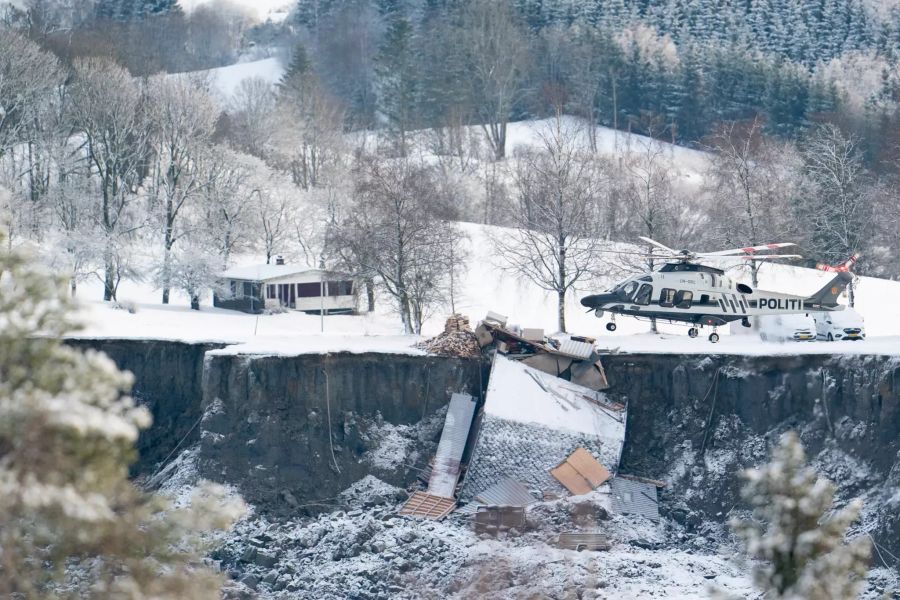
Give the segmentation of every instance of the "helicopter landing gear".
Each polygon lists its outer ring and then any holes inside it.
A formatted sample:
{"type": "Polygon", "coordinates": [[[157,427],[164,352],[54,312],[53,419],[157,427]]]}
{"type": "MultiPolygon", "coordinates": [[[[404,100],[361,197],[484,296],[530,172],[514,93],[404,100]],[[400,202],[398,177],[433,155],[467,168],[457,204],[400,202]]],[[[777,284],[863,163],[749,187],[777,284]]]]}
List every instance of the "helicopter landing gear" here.
{"type": "Polygon", "coordinates": [[[711,343],[717,343],[720,339],[718,334],[714,331],[714,332],[710,334],[708,338],[711,343]]]}
{"type": "Polygon", "coordinates": [[[688,331],[688,334],[690,338],[694,338],[698,337],[699,333],[698,329],[694,327],[690,327],[688,331]]]}
{"type": "Polygon", "coordinates": [[[610,322],[606,324],[606,329],[611,332],[614,332],[617,328],[615,322],[610,322]]]}

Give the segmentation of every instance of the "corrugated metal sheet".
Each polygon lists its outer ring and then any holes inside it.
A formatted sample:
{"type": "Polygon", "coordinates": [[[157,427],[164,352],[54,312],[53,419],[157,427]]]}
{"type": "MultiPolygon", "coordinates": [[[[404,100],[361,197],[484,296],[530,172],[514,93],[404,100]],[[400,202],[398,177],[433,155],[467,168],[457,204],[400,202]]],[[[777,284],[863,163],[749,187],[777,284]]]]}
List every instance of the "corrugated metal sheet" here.
{"type": "Polygon", "coordinates": [[[567,337],[559,340],[560,342],[560,347],[558,348],[558,352],[584,360],[587,360],[591,355],[593,351],[593,344],[579,341],[571,340],[573,339],[567,337]]]}
{"type": "Polygon", "coordinates": [[[487,505],[508,506],[526,506],[537,501],[521,483],[511,478],[506,478],[476,495],[475,500],[487,505]]]}
{"type": "Polygon", "coordinates": [[[659,521],[657,490],[656,485],[617,477],[610,481],[612,508],[613,513],[641,515],[655,521],[659,521]]]}
{"type": "Polygon", "coordinates": [[[429,480],[428,493],[437,496],[453,498],[460,471],[460,462],[462,458],[471,425],[476,403],[474,398],[466,394],[454,393],[452,397],[448,409],[440,441],[436,453],[431,476],[429,480]]]}
{"type": "Polygon", "coordinates": [[[611,547],[607,539],[603,534],[595,533],[562,533],[557,536],[556,545],[561,548],[573,550],[609,550],[611,547]]]}

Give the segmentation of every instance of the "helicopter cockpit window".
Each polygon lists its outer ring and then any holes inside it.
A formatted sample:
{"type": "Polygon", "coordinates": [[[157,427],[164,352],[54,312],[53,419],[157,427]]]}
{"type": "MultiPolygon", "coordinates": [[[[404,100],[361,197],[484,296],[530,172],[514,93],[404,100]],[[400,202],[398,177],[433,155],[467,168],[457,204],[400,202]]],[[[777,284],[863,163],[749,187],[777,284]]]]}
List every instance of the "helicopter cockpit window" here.
{"type": "Polygon", "coordinates": [[[650,284],[643,284],[638,291],[635,297],[635,303],[641,305],[649,305],[652,296],[652,292],[653,288],[650,284]]]}
{"type": "Polygon", "coordinates": [[[638,284],[634,281],[629,281],[619,287],[618,292],[619,296],[624,300],[631,300],[634,294],[638,287],[638,284]]]}

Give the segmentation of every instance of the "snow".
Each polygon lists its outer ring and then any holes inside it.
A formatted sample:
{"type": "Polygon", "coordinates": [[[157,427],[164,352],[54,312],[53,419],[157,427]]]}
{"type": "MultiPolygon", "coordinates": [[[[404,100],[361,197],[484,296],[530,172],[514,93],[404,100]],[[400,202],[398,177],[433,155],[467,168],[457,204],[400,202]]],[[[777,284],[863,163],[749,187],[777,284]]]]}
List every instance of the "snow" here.
{"type": "Polygon", "coordinates": [[[209,76],[212,89],[221,101],[227,102],[234,97],[242,81],[255,77],[260,78],[273,85],[277,84],[286,70],[279,58],[272,57],[254,61],[241,62],[231,65],[198,72],[209,76]]]}
{"type": "MultiPolygon", "coordinates": [[[[137,311],[112,310],[112,304],[97,301],[102,295],[102,286],[96,280],[83,283],[77,293],[83,304],[84,337],[168,339],[192,342],[214,341],[241,345],[221,351],[292,355],[322,352],[383,352],[418,355],[423,352],[410,347],[422,338],[403,335],[398,316],[391,312],[389,298],[380,297],[374,314],[317,316],[294,312],[259,316],[211,307],[209,297],[203,301],[201,311],[189,311],[187,297],[174,291],[171,305],[160,305],[158,293],[151,285],[124,280],[118,293],[122,303],[133,303],[137,311]]],[[[578,304],[582,296],[609,288],[617,278],[613,277],[581,286],[566,299],[568,331],[597,338],[597,347],[601,352],[640,353],[781,355],[802,354],[900,354],[900,286],[900,282],[861,277],[856,288],[856,310],[865,318],[867,339],[863,341],[766,343],[751,335],[729,335],[726,327],[720,330],[721,341],[713,346],[703,335],[693,340],[686,336],[686,326],[660,323],[660,334],[649,333],[649,323],[626,317],[617,318],[618,331],[611,333],[604,329],[605,320],[599,320],[578,304]]],[[[456,298],[456,309],[476,324],[491,310],[508,316],[510,324],[542,328],[548,333],[556,331],[555,295],[504,271],[493,252],[491,237],[505,234],[506,229],[462,222],[459,226],[466,235],[469,258],[456,298]]],[[[825,272],[784,265],[764,264],[760,270],[760,289],[774,289],[805,296],[819,290],[832,276],[825,272]]],[[[442,331],[444,314],[440,312],[426,322],[422,335],[431,336],[442,331]]],[[[747,281],[750,274],[731,268],[729,275],[747,281]]]]}
{"type": "Polygon", "coordinates": [[[254,281],[262,281],[301,274],[320,275],[327,272],[316,269],[311,269],[302,266],[285,264],[262,264],[258,265],[246,265],[231,268],[220,274],[224,278],[254,281]]]}
{"type": "Polygon", "coordinates": [[[600,407],[597,403],[605,400],[604,395],[529,367],[496,354],[489,382],[484,410],[488,414],[508,421],[539,424],[555,430],[596,435],[619,445],[623,444],[625,429],[624,419],[617,418],[618,414],[600,407]]]}
{"type": "Polygon", "coordinates": [[[294,0],[179,0],[179,4],[185,12],[190,12],[202,5],[220,6],[227,8],[236,7],[258,21],[271,21],[275,23],[284,21],[289,15],[290,11],[296,3],[294,0]]]}

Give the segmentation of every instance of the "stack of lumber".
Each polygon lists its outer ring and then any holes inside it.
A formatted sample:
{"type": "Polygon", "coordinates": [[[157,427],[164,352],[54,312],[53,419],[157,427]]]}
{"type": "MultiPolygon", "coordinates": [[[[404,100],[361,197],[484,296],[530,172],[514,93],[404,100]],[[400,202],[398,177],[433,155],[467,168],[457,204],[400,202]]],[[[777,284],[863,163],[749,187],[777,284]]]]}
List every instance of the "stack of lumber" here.
{"type": "Polygon", "coordinates": [[[453,314],[446,320],[444,332],[433,338],[417,344],[417,347],[433,354],[456,357],[473,358],[481,355],[481,349],[476,337],[469,324],[468,318],[459,314],[453,314]]]}

